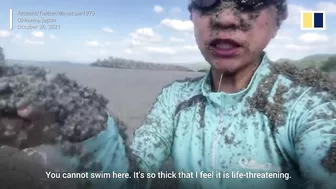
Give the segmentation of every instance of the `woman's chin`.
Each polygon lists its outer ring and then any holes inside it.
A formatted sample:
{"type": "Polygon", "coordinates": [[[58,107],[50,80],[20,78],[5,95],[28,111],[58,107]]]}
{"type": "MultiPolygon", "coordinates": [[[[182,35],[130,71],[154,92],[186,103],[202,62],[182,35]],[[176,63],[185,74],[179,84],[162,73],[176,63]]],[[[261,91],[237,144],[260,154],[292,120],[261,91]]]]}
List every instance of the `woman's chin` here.
{"type": "Polygon", "coordinates": [[[226,73],[233,73],[237,71],[239,67],[238,65],[240,65],[235,61],[216,61],[212,66],[217,72],[226,73]]]}

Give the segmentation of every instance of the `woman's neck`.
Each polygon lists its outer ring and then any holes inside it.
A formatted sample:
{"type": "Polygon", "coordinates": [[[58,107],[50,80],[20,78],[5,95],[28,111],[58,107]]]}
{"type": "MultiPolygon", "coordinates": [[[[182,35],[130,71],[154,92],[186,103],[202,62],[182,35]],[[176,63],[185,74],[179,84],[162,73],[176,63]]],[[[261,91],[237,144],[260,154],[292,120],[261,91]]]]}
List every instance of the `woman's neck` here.
{"type": "Polygon", "coordinates": [[[254,73],[258,67],[261,61],[261,58],[258,58],[257,60],[244,66],[241,68],[233,72],[228,72],[224,73],[214,69],[211,69],[212,89],[217,92],[222,91],[226,93],[235,93],[240,91],[246,88],[249,84],[254,73]]]}

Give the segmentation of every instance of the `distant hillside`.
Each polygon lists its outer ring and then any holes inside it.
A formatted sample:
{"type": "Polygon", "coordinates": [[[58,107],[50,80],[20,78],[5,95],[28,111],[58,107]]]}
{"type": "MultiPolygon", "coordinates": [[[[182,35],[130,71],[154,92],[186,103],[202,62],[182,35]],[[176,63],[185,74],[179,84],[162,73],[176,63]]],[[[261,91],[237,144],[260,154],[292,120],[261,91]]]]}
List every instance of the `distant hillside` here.
{"type": "Polygon", "coordinates": [[[204,73],[208,72],[210,68],[206,68],[197,70],[199,72],[204,72],[204,73]]]}
{"type": "Polygon", "coordinates": [[[210,64],[204,61],[204,62],[187,63],[180,64],[178,65],[182,65],[187,68],[195,71],[204,70],[208,70],[210,68],[210,64]]]}
{"type": "Polygon", "coordinates": [[[131,69],[136,69],[155,70],[174,71],[184,71],[193,72],[193,70],[187,68],[182,66],[170,64],[160,64],[148,62],[138,61],[125,59],[121,58],[109,57],[108,59],[100,60],[99,59],[95,62],[90,65],[92,66],[105,67],[112,68],[131,69]]]}
{"type": "MultiPolygon", "coordinates": [[[[310,55],[298,60],[285,59],[283,58],[276,61],[276,62],[281,63],[287,62],[295,65],[299,67],[300,68],[314,67],[320,69],[326,62],[331,57],[336,55],[330,54],[316,54],[314,55],[310,55]]],[[[325,71],[327,71],[326,69],[325,71]]]]}
{"type": "Polygon", "coordinates": [[[324,61],[321,66],[320,68],[322,71],[329,72],[333,72],[334,75],[336,71],[336,54],[328,58],[328,60],[324,61]]]}
{"type": "MultiPolygon", "coordinates": [[[[182,67],[182,63],[178,65],[176,64],[162,64],[147,62],[131,60],[121,58],[109,57],[108,59],[98,60],[90,64],[90,66],[107,67],[111,68],[134,69],[156,70],[177,71],[182,71],[195,72],[193,71],[202,72],[206,72],[210,68],[209,64],[204,62],[194,63],[185,63],[182,67]]],[[[276,63],[282,63],[287,62],[295,65],[300,68],[313,67],[320,69],[325,72],[329,72],[331,74],[336,76],[336,54],[316,54],[307,56],[299,60],[283,59],[276,60],[276,63]]],[[[2,47],[0,47],[0,63],[6,62],[8,64],[13,64],[42,65],[47,63],[52,64],[80,64],[75,62],[63,61],[34,61],[6,59],[4,58],[6,57],[3,51],[4,51],[2,47]]]]}
{"type": "Polygon", "coordinates": [[[26,60],[9,59],[6,59],[6,63],[9,64],[22,64],[33,65],[37,65],[42,64],[40,65],[47,64],[79,64],[81,63],[66,61],[42,61],[26,60]]]}
{"type": "MultiPolygon", "coordinates": [[[[282,58],[276,61],[276,63],[288,63],[293,64],[298,67],[301,68],[313,67],[322,70],[322,71],[331,73],[331,74],[336,76],[336,54],[317,54],[315,55],[310,55],[298,60],[293,60],[285,58],[282,58]]],[[[207,72],[209,69],[209,67],[204,67],[196,70],[199,72],[207,72]]]]}
{"type": "Polygon", "coordinates": [[[5,56],[3,52],[3,48],[1,46],[0,48],[0,64],[3,64],[5,61],[5,56]]]}

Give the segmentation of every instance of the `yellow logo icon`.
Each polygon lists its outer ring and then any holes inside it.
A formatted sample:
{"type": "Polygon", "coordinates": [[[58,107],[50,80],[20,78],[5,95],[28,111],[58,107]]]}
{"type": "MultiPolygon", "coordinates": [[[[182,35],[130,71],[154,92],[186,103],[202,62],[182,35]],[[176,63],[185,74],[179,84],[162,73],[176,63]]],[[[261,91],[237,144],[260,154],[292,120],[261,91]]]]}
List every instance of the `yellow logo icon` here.
{"type": "Polygon", "coordinates": [[[301,30],[326,30],[326,16],[325,11],[302,11],[301,14],[301,30]]]}

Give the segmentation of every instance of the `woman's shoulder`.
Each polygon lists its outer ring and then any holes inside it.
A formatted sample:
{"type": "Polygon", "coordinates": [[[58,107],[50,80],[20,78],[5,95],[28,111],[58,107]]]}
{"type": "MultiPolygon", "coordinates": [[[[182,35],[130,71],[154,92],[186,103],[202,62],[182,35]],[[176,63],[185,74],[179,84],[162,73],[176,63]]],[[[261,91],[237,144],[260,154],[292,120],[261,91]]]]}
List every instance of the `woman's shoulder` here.
{"type": "Polygon", "coordinates": [[[205,76],[200,76],[196,77],[187,77],[183,79],[175,80],[172,82],[164,86],[163,89],[167,89],[179,91],[185,91],[183,90],[194,89],[198,87],[196,86],[200,86],[205,76]]]}
{"type": "Polygon", "coordinates": [[[273,104],[280,104],[283,109],[287,111],[284,112],[290,112],[295,111],[296,113],[301,115],[315,107],[319,106],[326,103],[336,104],[336,79],[332,77],[327,73],[321,71],[315,68],[306,68],[302,69],[292,65],[285,64],[283,65],[277,65],[272,69],[274,69],[273,74],[275,74],[277,78],[271,90],[269,97],[273,102],[273,104]]]}

